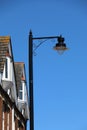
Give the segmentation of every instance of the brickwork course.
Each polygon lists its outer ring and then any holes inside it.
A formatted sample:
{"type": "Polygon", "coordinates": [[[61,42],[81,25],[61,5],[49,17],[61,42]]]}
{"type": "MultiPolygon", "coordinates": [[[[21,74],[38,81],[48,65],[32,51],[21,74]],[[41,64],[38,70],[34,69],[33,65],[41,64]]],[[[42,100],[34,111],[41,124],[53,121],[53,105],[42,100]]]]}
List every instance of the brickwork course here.
{"type": "Polygon", "coordinates": [[[26,127],[26,121],[23,116],[12,101],[11,100],[8,95],[3,89],[0,85],[0,130],[12,130],[12,123],[14,124],[15,129],[13,130],[18,130],[19,127],[19,130],[27,130],[25,129],[26,127]],[[14,115],[12,115],[12,109],[14,109],[14,115]],[[14,118],[13,122],[12,122],[12,118],[14,118]]]}

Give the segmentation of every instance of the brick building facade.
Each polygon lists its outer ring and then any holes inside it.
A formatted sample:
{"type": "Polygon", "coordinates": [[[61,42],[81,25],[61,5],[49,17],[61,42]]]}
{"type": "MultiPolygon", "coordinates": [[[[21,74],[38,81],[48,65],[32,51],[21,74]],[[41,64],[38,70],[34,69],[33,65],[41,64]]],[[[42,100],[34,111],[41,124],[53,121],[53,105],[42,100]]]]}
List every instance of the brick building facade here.
{"type": "Polygon", "coordinates": [[[4,37],[0,37],[0,130],[26,130],[26,125],[27,121],[29,118],[29,112],[28,97],[26,81],[25,68],[25,66],[23,62],[14,62],[13,54],[12,49],[11,42],[11,38],[8,36],[2,36],[4,37]]]}

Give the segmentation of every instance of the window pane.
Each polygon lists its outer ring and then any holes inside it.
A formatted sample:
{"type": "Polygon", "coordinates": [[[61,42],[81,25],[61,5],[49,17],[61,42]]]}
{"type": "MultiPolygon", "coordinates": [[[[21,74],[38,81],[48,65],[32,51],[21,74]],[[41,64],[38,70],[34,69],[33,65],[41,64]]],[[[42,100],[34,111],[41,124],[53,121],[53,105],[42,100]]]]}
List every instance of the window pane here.
{"type": "Polygon", "coordinates": [[[8,60],[6,58],[5,67],[5,78],[8,78],[8,60]]]}
{"type": "Polygon", "coordinates": [[[19,88],[19,90],[24,90],[22,88],[22,84],[19,88]]]}
{"type": "Polygon", "coordinates": [[[23,98],[22,93],[22,91],[19,91],[19,99],[22,99],[23,98]]]}

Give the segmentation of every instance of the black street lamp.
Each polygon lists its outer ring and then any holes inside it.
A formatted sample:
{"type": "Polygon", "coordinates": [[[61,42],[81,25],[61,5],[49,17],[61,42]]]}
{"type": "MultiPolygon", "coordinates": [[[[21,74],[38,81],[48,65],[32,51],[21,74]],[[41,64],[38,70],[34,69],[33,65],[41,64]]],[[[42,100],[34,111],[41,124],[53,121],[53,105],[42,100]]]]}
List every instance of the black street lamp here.
{"type": "MultiPolygon", "coordinates": [[[[55,43],[57,44],[53,47],[54,49],[54,50],[62,52],[63,51],[67,50],[68,48],[67,49],[65,42],[64,44],[64,39],[61,35],[59,36],[42,37],[33,37],[32,32],[33,31],[30,31],[29,38],[29,95],[30,101],[29,99],[30,107],[30,129],[28,130],[34,130],[34,107],[33,92],[33,40],[41,40],[39,39],[44,40],[44,42],[49,39],[57,39],[58,43],[55,43]]],[[[36,48],[40,46],[42,44],[40,43],[36,48]]]]}

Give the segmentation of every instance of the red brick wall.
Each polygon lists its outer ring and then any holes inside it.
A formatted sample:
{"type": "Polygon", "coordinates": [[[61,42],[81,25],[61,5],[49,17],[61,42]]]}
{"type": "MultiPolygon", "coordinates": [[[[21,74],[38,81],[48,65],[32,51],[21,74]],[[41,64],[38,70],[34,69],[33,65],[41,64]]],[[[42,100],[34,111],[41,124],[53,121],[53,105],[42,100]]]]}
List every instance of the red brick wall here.
{"type": "Polygon", "coordinates": [[[19,119],[18,124],[18,126],[19,130],[25,130],[25,127],[19,119]]]}
{"type": "MultiPolygon", "coordinates": [[[[9,130],[12,130],[12,108],[9,108],[8,105],[6,102],[2,100],[2,98],[0,97],[0,130],[2,130],[2,117],[3,117],[3,112],[4,112],[4,130],[7,130],[7,125],[9,125],[9,130]],[[8,117],[8,114],[9,114],[9,117],[8,117]],[[8,123],[10,123],[8,124],[8,123]],[[9,119],[8,119],[9,118],[9,119]],[[9,122],[8,121],[9,121],[9,122]]],[[[15,130],[17,130],[19,128],[19,130],[26,130],[26,126],[22,126],[22,124],[20,125],[20,128],[18,124],[20,124],[18,123],[18,118],[16,116],[14,122],[15,122],[15,130]]],[[[21,122],[21,121],[20,122],[21,122]]]]}
{"type": "Polygon", "coordinates": [[[20,127],[19,130],[25,130],[23,128],[25,127],[20,127]]]}
{"type": "Polygon", "coordinates": [[[12,109],[10,109],[9,114],[9,130],[12,130],[12,109]]]}
{"type": "Polygon", "coordinates": [[[22,130],[25,130],[25,127],[23,126],[22,130]]]}
{"type": "Polygon", "coordinates": [[[3,101],[1,97],[0,98],[0,130],[2,130],[2,111],[3,101]]]}
{"type": "Polygon", "coordinates": [[[4,115],[4,130],[7,130],[7,112],[5,110],[4,115]]]}
{"type": "MultiPolygon", "coordinates": [[[[7,106],[9,105],[5,104],[7,103],[3,101],[3,105],[4,119],[4,130],[7,130],[7,126],[9,126],[9,130],[12,130],[12,109],[7,106]]],[[[1,129],[0,128],[0,130],[1,130],[1,129]]]]}
{"type": "Polygon", "coordinates": [[[15,130],[17,130],[19,127],[19,130],[25,130],[25,126],[22,126],[22,123],[20,127],[19,122],[16,116],[15,118],[15,130]]]}
{"type": "Polygon", "coordinates": [[[16,116],[15,118],[15,130],[17,130],[18,126],[18,120],[16,116]]]}

